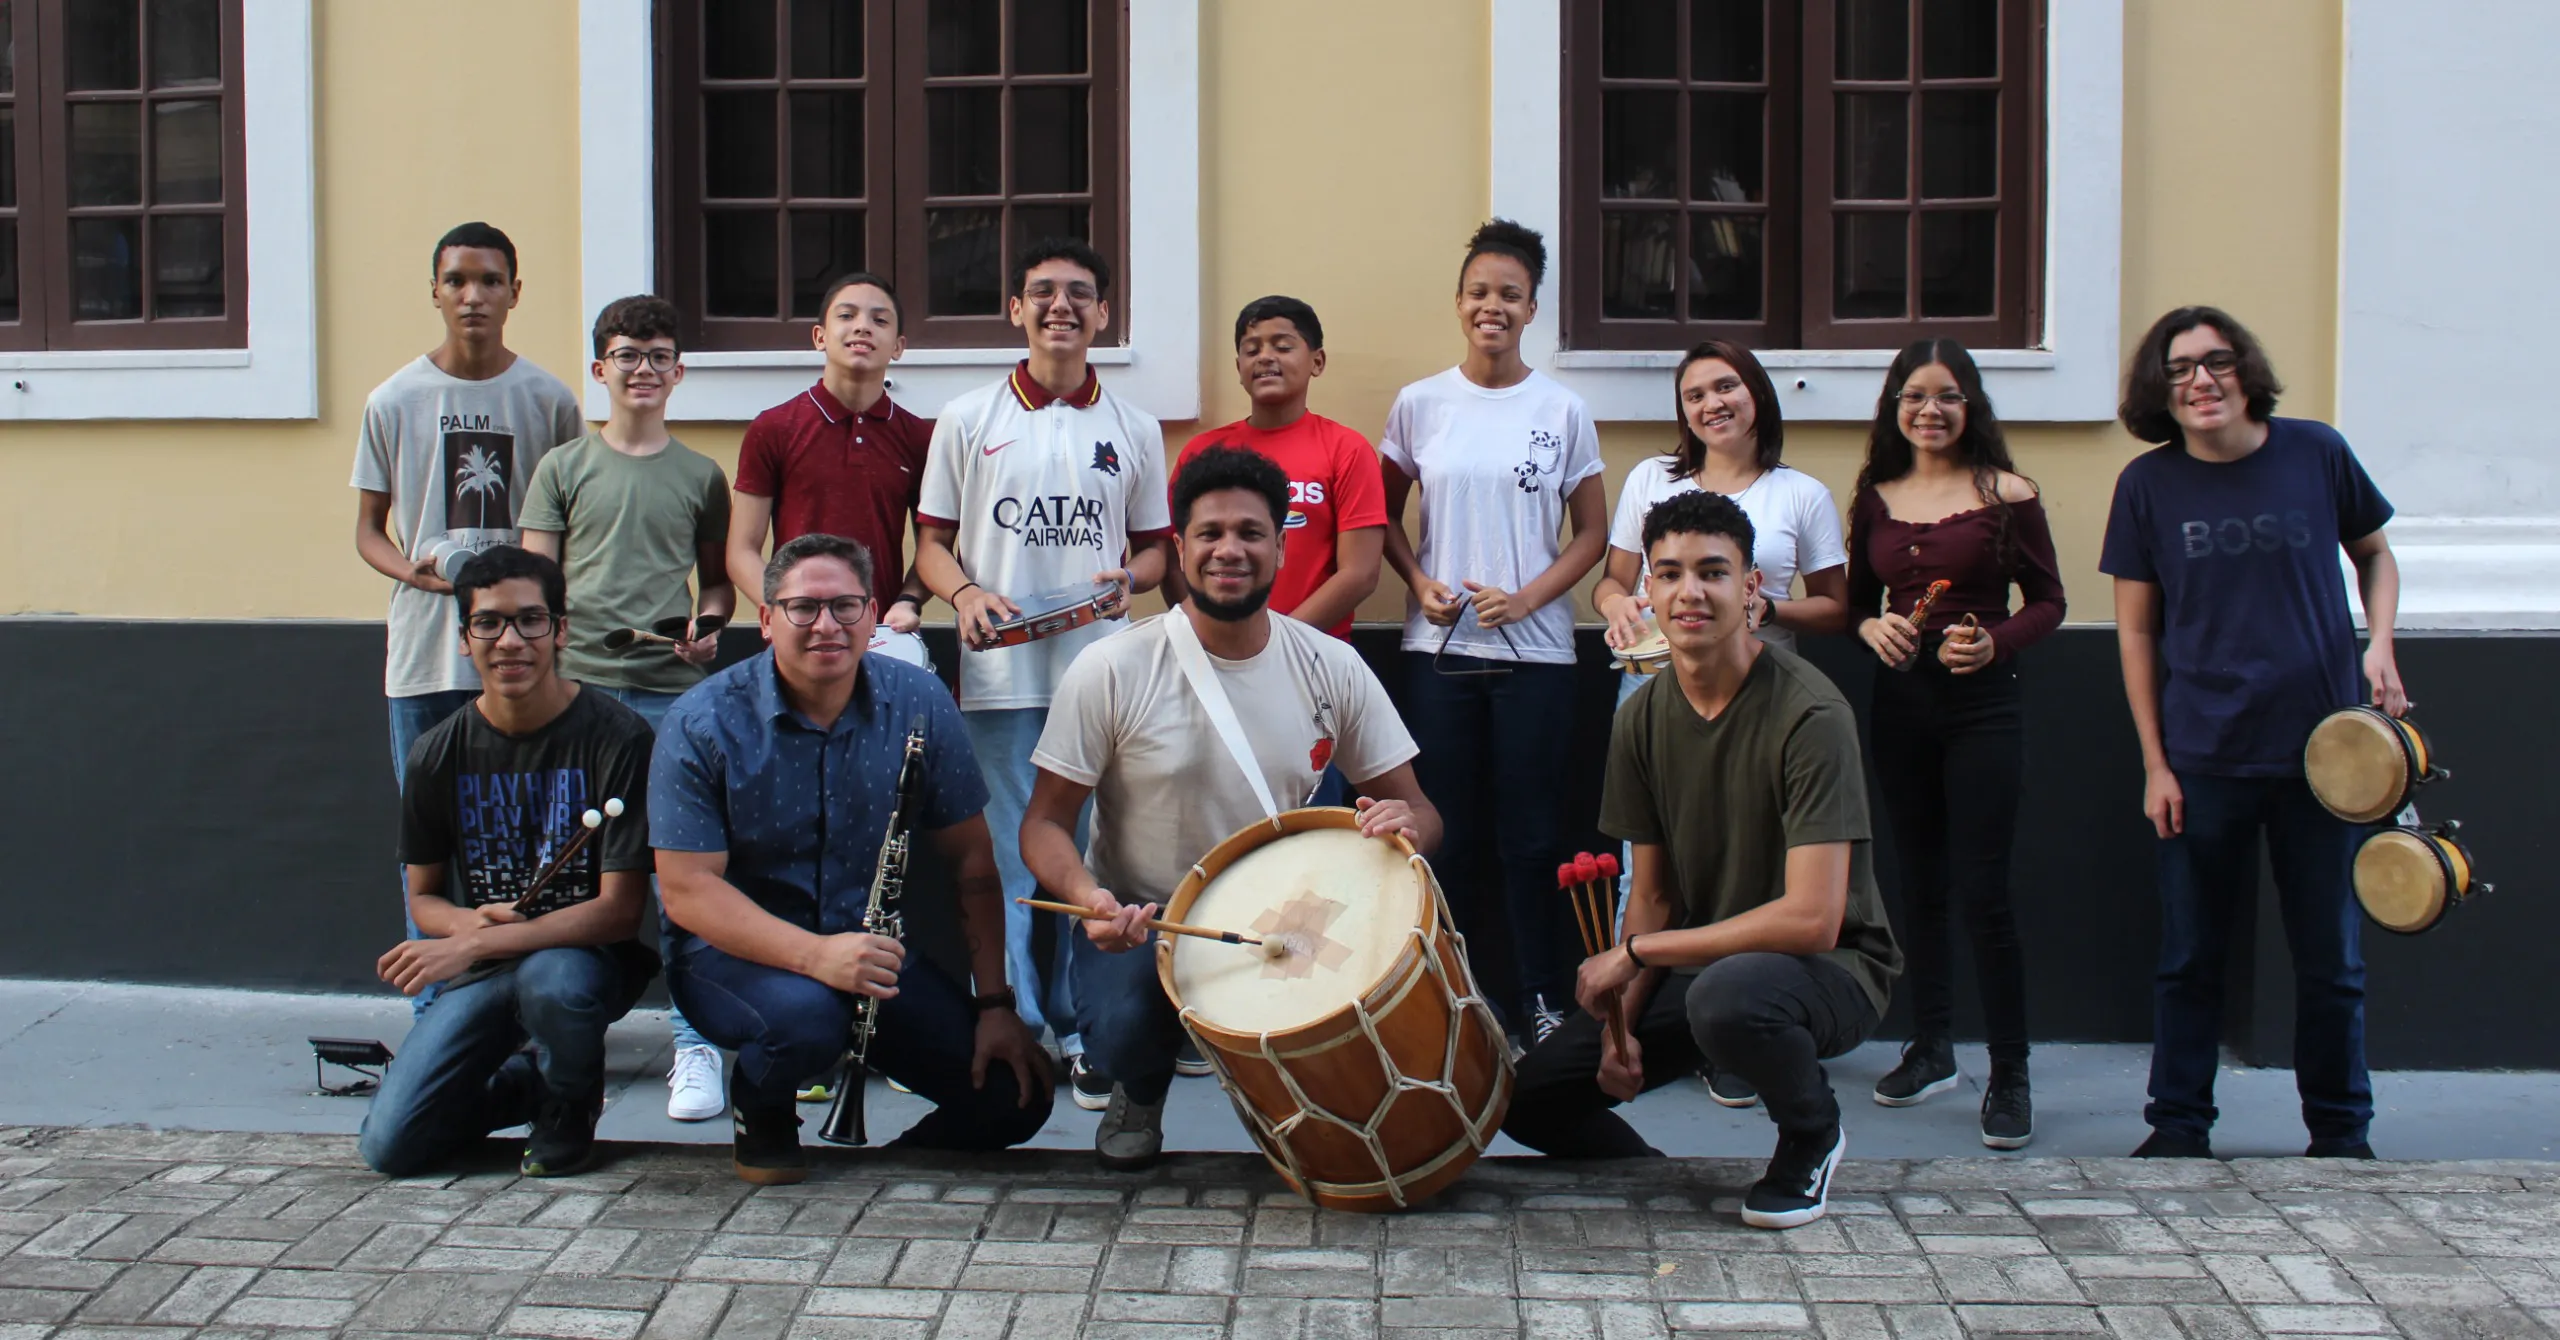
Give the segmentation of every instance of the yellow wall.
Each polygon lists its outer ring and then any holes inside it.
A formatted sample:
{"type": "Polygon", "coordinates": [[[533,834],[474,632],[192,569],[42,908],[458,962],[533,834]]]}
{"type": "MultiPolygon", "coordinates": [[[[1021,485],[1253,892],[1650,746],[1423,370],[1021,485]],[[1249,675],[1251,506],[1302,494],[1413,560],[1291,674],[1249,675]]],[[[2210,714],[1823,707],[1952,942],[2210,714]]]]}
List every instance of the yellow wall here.
{"type": "MultiPolygon", "coordinates": [[[[381,378],[434,343],[440,330],[427,296],[427,248],[449,223],[487,217],[517,239],[527,280],[509,342],[560,376],[582,379],[574,5],[445,0],[435,6],[331,5],[317,8],[321,418],[312,424],[16,424],[0,432],[0,610],[136,617],[379,617],[387,587],[354,557],[348,473],[364,396],[381,378]],[[454,31],[507,31],[462,63],[441,55],[454,31]]],[[[1451,364],[1462,350],[1450,299],[1459,248],[1488,202],[1489,6],[1305,0],[1286,6],[1202,5],[1204,415],[1221,423],[1245,409],[1227,360],[1232,314],[1248,299],[1278,290],[1308,298],[1326,316],[1332,365],[1313,397],[1318,410],[1375,435],[1398,386],[1451,364]]],[[[2145,0],[2126,6],[2124,319],[2127,349],[2157,312],[2193,300],[2225,305],[2266,339],[2289,386],[2287,412],[2320,417],[2332,412],[2342,23],[2334,7],[2145,0]]],[[[2137,447],[2111,426],[2023,427],[2011,434],[2023,468],[2046,487],[2077,622],[2110,616],[2095,554],[2114,473],[2137,447]]],[[[1791,431],[1788,458],[1845,494],[1863,444],[1861,428],[1806,424],[1791,431]]],[[[1669,440],[1669,424],[1615,424],[1602,429],[1611,496],[1631,465],[1669,440]]],[[[740,425],[678,425],[688,443],[732,464],[740,425]]],[[[1399,618],[1402,598],[1391,575],[1363,616],[1399,618]]],[[[1176,447],[1195,425],[1167,424],[1176,447]]]]}

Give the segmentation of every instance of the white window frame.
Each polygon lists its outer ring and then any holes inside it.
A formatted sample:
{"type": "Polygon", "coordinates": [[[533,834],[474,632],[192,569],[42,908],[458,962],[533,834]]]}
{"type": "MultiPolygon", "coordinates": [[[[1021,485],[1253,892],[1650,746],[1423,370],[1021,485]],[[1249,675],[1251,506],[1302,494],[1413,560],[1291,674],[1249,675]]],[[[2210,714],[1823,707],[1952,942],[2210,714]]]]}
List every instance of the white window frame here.
{"type": "Polygon", "coordinates": [[[314,85],[312,0],[250,0],[242,6],[242,122],[245,140],[247,348],[219,349],[0,352],[0,421],[131,420],[309,420],[318,418],[313,133],[314,85]]]}
{"type": "MultiPolygon", "coordinates": [[[[1127,343],[1096,348],[1091,356],[1115,393],[1162,420],[1195,420],[1201,408],[1199,89],[1199,19],[1196,0],[1129,0],[1126,111],[1129,268],[1140,273],[1114,285],[1127,300],[1114,302],[1114,326],[1127,332],[1127,343]]],[[[579,0],[583,326],[610,300],[655,290],[657,261],[654,29],[647,0],[579,0]]],[[[686,381],[671,410],[680,421],[742,422],[806,389],[822,369],[822,355],[808,350],[688,352],[686,381]]],[[[993,348],[912,349],[891,369],[890,386],[900,405],[931,418],[953,397],[993,380],[1025,355],[1022,343],[993,348]]],[[[584,392],[587,416],[601,421],[609,407],[604,390],[590,381],[584,392]]]]}
{"type": "MultiPolygon", "coordinates": [[[[2044,338],[2037,348],[1974,351],[2002,419],[2012,422],[2087,422],[2113,419],[2118,396],[2121,289],[2123,0],[2056,0],[2048,5],[2044,338]]],[[[1560,238],[1563,215],[1563,0],[1492,0],[1491,211],[1560,238]]],[[[1584,397],[1597,420],[1670,421],[1674,402],[1664,374],[1679,363],[1679,351],[1560,350],[1561,301],[1551,300],[1523,337],[1523,355],[1584,397]]],[[[1790,420],[1867,422],[1873,415],[1879,377],[1899,350],[1755,350],[1776,382],[1790,420]]]]}

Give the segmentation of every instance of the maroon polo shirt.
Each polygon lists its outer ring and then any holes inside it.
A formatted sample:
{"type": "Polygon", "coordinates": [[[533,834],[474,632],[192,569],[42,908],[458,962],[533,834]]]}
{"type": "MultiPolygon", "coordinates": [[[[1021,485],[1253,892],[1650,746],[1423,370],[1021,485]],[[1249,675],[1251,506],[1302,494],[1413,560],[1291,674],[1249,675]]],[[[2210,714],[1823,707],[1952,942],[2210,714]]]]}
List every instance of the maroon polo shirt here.
{"type": "Polygon", "coordinates": [[[775,548],[805,533],[829,533],[857,540],[870,549],[874,559],[874,595],[884,604],[900,590],[907,568],[905,539],[918,498],[933,424],[899,407],[885,393],[869,410],[857,413],[844,407],[821,383],[756,417],[744,435],[734,487],[738,492],[772,500],[775,548]]]}

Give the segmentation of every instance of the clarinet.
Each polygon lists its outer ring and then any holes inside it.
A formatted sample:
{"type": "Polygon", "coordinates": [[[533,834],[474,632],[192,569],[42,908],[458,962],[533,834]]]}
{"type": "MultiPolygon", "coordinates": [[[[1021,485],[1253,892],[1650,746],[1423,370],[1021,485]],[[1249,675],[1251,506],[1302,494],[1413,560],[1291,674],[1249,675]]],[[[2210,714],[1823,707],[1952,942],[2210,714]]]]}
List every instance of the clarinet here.
{"type": "MultiPolygon", "coordinates": [[[[906,737],[897,786],[897,799],[883,839],[862,925],[865,933],[892,939],[903,938],[903,920],[900,908],[910,848],[910,832],[919,803],[925,735],[924,716],[913,717],[906,737]]],[[[863,994],[856,999],[848,1052],[828,1115],[820,1129],[821,1139],[834,1144],[860,1146],[867,1144],[864,1095],[869,1072],[868,1053],[877,1027],[879,999],[863,994]]]]}

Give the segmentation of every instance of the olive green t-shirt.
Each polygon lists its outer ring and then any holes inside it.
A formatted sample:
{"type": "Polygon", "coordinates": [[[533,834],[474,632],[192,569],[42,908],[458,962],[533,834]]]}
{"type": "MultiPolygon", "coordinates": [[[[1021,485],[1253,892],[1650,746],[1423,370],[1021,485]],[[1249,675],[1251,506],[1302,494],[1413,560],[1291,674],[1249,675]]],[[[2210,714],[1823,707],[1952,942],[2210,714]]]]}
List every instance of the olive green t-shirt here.
{"type": "Polygon", "coordinates": [[[647,631],[659,618],[691,614],[695,606],[689,584],[702,544],[725,544],[730,502],[725,475],[717,463],[671,439],[661,451],[645,456],[625,455],[592,433],[546,454],[536,470],[519,520],[523,529],[561,532],[571,620],[562,669],[570,678],[599,685],[658,692],[681,692],[703,679],[704,669],[679,660],[665,643],[636,641],[616,652],[603,648],[603,637],[620,626],[647,631]]]}
{"type": "Polygon", "coordinates": [[[1615,714],[1601,812],[1601,829],[1628,842],[1661,845],[1667,863],[1674,929],[1711,924],[1779,899],[1784,894],[1786,854],[1794,846],[1846,841],[1851,844],[1847,903],[1836,947],[1826,955],[1860,982],[1881,1016],[1902,963],[1872,870],[1871,832],[1857,728],[1852,710],[1828,678],[1790,650],[1764,645],[1737,695],[1712,722],[1699,716],[1669,669],[1651,678],[1615,714]]]}

